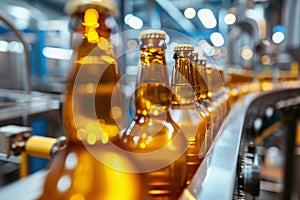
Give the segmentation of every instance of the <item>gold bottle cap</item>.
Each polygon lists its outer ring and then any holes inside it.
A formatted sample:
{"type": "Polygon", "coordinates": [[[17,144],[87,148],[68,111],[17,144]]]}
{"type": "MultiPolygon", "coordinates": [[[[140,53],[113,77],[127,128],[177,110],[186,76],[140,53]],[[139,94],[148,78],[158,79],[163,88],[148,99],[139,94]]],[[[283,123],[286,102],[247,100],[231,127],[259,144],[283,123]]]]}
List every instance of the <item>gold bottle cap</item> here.
{"type": "Polygon", "coordinates": [[[206,66],[207,62],[207,58],[205,57],[199,57],[198,60],[200,65],[202,65],[206,66]]]}
{"type": "Polygon", "coordinates": [[[147,29],[149,30],[145,30],[140,33],[139,40],[144,39],[151,38],[155,38],[166,39],[166,35],[167,35],[165,31],[156,29],[147,29]]]}
{"type": "Polygon", "coordinates": [[[207,61],[207,58],[205,57],[199,57],[199,59],[198,57],[199,61],[207,61]]]}
{"type": "Polygon", "coordinates": [[[194,46],[189,44],[178,44],[176,45],[175,45],[173,49],[174,51],[183,50],[193,51],[194,50],[194,46]]]}
{"type": "Polygon", "coordinates": [[[199,56],[199,53],[195,51],[193,52],[193,56],[199,56]]]}

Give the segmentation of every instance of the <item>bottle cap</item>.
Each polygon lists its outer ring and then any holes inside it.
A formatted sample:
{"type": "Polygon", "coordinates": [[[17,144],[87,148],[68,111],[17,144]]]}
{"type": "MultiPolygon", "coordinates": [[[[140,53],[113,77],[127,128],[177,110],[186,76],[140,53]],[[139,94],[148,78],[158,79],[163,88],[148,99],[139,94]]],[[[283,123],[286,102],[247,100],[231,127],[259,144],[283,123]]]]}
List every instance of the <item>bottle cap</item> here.
{"type": "Polygon", "coordinates": [[[154,29],[147,29],[149,30],[145,30],[140,33],[139,40],[151,38],[155,38],[166,39],[166,32],[162,30],[154,29]]]}
{"type": "Polygon", "coordinates": [[[202,65],[206,66],[207,60],[207,58],[205,57],[199,57],[198,60],[200,64],[201,65],[202,65]]]}
{"type": "Polygon", "coordinates": [[[198,57],[199,61],[207,61],[207,58],[205,57],[199,57],[199,59],[198,57]]]}
{"type": "Polygon", "coordinates": [[[199,56],[199,53],[195,51],[193,52],[193,56],[199,56]]]}
{"type": "Polygon", "coordinates": [[[178,44],[174,46],[173,50],[175,51],[182,50],[193,51],[194,50],[194,46],[189,44],[178,44]]]}
{"type": "Polygon", "coordinates": [[[71,15],[75,13],[83,13],[86,9],[93,8],[97,10],[98,12],[107,14],[112,15],[117,15],[118,13],[118,9],[116,4],[114,0],[100,0],[102,1],[96,0],[68,0],[66,4],[64,9],[67,14],[71,15]]]}

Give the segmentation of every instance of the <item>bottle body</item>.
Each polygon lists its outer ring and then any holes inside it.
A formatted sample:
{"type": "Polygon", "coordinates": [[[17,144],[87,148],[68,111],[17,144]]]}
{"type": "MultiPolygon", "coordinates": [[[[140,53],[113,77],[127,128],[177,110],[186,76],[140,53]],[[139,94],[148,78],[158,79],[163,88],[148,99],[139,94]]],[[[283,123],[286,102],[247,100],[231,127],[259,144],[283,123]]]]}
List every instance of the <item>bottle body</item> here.
{"type": "Polygon", "coordinates": [[[182,131],[186,138],[188,143],[187,160],[187,185],[191,182],[193,176],[200,165],[203,159],[204,158],[199,155],[204,154],[201,150],[205,142],[205,138],[207,129],[207,123],[205,119],[198,110],[195,103],[195,92],[193,87],[192,87],[195,80],[195,69],[192,63],[191,55],[193,47],[189,45],[179,45],[174,47],[175,51],[174,57],[175,59],[175,64],[173,69],[172,82],[173,99],[172,101],[171,114],[173,119],[182,131]],[[190,50],[186,50],[190,48],[190,50]]]}
{"type": "Polygon", "coordinates": [[[206,65],[207,59],[203,57],[202,58],[194,59],[198,61],[194,63],[197,70],[196,76],[195,87],[197,102],[197,106],[200,112],[206,117],[208,124],[208,131],[206,139],[206,149],[207,151],[218,131],[219,127],[219,118],[216,106],[217,106],[213,99],[214,99],[213,94],[214,89],[215,91],[215,85],[218,85],[218,82],[213,82],[219,80],[217,76],[216,80],[212,69],[207,67],[206,65]]]}
{"type": "Polygon", "coordinates": [[[212,129],[212,139],[214,139],[218,132],[223,121],[225,117],[226,111],[226,106],[223,106],[224,89],[223,80],[218,69],[214,66],[207,66],[206,68],[205,66],[206,76],[207,82],[209,86],[209,94],[210,92],[209,98],[206,98],[202,99],[204,104],[212,114],[212,124],[213,122],[212,129]]]}
{"type": "Polygon", "coordinates": [[[203,100],[204,99],[209,99],[209,95],[210,95],[209,91],[208,84],[206,69],[206,58],[199,58],[199,54],[197,52],[193,52],[193,61],[192,61],[194,69],[194,80],[192,85],[194,90],[196,99],[195,103],[198,110],[205,120],[207,125],[207,129],[205,137],[205,141],[201,147],[200,153],[200,157],[204,157],[210,146],[212,142],[213,134],[213,121],[212,116],[213,112],[208,107],[204,105],[203,100]]]}
{"type": "Polygon", "coordinates": [[[205,120],[207,128],[206,127],[206,132],[204,141],[200,148],[199,157],[203,159],[210,146],[212,142],[212,130],[213,132],[212,123],[212,113],[210,113],[207,107],[205,107],[203,103],[196,100],[195,105],[196,103],[196,108],[200,114],[205,120]]]}
{"type": "MultiPolygon", "coordinates": [[[[146,188],[143,188],[143,182],[145,181],[141,175],[119,171],[106,165],[101,162],[85,148],[82,143],[77,145],[73,145],[62,151],[57,154],[49,167],[50,169],[45,182],[43,194],[39,198],[40,200],[57,199],[91,199],[108,200],[106,199],[117,200],[121,199],[128,200],[138,200],[146,198],[146,188]],[[130,189],[123,186],[129,183],[131,184],[130,189]]],[[[115,154],[114,155],[114,161],[120,165],[127,165],[126,168],[130,167],[134,168],[135,167],[130,158],[115,154]]],[[[112,152],[94,146],[90,148],[96,148],[92,151],[98,151],[103,154],[112,152]]]]}
{"type": "MultiPolygon", "coordinates": [[[[129,128],[124,129],[121,131],[120,138],[123,149],[130,152],[141,154],[153,154],[154,156],[150,156],[140,159],[142,163],[139,164],[139,174],[145,179],[146,186],[148,189],[148,199],[177,199],[185,186],[186,178],[186,147],[185,140],[180,129],[176,125],[173,121],[169,113],[163,112],[159,113],[158,108],[151,108],[155,110],[149,111],[160,114],[151,117],[137,114],[129,125],[129,128]],[[155,151],[159,153],[159,155],[155,155],[155,151]],[[178,140],[174,140],[176,136],[178,140]]],[[[146,93],[150,90],[170,90],[163,85],[144,84],[138,90],[142,90],[146,93]]]]}
{"type": "Polygon", "coordinates": [[[91,144],[98,142],[106,143],[109,140],[115,143],[119,129],[123,121],[126,121],[126,113],[122,107],[122,86],[119,82],[120,76],[120,69],[117,61],[114,57],[114,44],[109,40],[111,29],[105,25],[106,14],[98,14],[98,27],[95,31],[98,35],[98,39],[94,41],[88,38],[89,33],[83,32],[88,29],[83,25],[88,23],[84,21],[87,13],[79,14],[81,21],[81,28],[77,28],[79,32],[83,31],[82,36],[83,38],[75,50],[77,54],[74,70],[69,79],[69,84],[67,90],[64,111],[64,121],[68,140],[72,142],[77,142],[82,140],[91,144]],[[88,135],[94,125],[99,126],[101,130],[95,131],[95,136],[88,135]],[[90,137],[95,137],[92,142],[87,139],[90,137]],[[112,95],[116,93],[119,95],[112,95]]]}
{"type": "Polygon", "coordinates": [[[141,33],[140,38],[141,43],[140,46],[141,65],[140,65],[137,83],[137,88],[135,92],[135,101],[136,111],[135,116],[129,126],[120,132],[120,142],[123,149],[140,155],[142,160],[140,164],[140,173],[146,180],[145,184],[148,186],[148,199],[177,199],[185,187],[186,177],[186,141],[184,136],[176,124],[172,119],[170,115],[170,108],[172,92],[169,87],[168,76],[165,57],[165,32],[158,30],[147,30],[141,33]]]}
{"type": "Polygon", "coordinates": [[[201,116],[194,103],[191,104],[180,105],[173,105],[171,109],[171,114],[172,118],[176,123],[182,131],[186,138],[188,143],[187,158],[186,164],[187,166],[187,178],[186,183],[189,185],[195,173],[202,162],[204,158],[206,148],[202,145],[205,145],[205,141],[207,126],[205,119],[201,116]]]}
{"type": "Polygon", "coordinates": [[[106,159],[114,159],[113,162],[123,168],[135,170],[135,163],[133,158],[126,154],[122,155],[112,152],[110,146],[118,137],[119,127],[118,120],[122,120],[124,114],[118,105],[121,105],[121,95],[116,95],[117,99],[113,99],[113,92],[119,92],[121,86],[118,81],[120,74],[116,60],[113,53],[114,46],[109,40],[111,29],[105,25],[106,13],[97,13],[96,9],[88,9],[83,12],[73,14],[76,20],[80,22],[74,30],[82,37],[74,50],[77,54],[74,68],[68,80],[68,87],[65,95],[64,110],[64,126],[66,135],[68,139],[67,147],[54,157],[49,167],[49,173],[46,178],[43,192],[39,199],[126,199],[130,200],[135,199],[144,199],[146,192],[142,184],[144,182],[139,174],[135,174],[123,172],[110,166],[104,161],[100,159],[98,155],[109,155],[106,159]],[[132,183],[134,188],[129,188],[124,187],[128,182],[132,183]],[[115,106],[111,103],[115,100],[115,106]]]}

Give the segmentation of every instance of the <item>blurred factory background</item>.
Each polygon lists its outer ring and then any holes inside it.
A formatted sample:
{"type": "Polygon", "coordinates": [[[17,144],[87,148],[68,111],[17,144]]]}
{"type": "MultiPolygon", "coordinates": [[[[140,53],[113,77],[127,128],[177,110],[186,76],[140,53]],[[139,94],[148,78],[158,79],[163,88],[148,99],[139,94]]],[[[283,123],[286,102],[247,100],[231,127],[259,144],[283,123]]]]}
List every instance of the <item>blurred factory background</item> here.
{"type": "MultiPolygon", "coordinates": [[[[118,7],[117,14],[106,23],[118,25],[118,29],[114,30],[121,39],[119,46],[122,72],[127,74],[124,88],[127,92],[129,99],[133,91],[139,59],[139,44],[138,37],[141,31],[148,28],[164,29],[170,35],[167,39],[168,49],[179,43],[188,42],[195,46],[200,56],[206,57],[209,63],[222,69],[225,80],[219,85],[227,85],[229,80],[226,75],[233,70],[250,70],[254,75],[265,71],[273,81],[278,81],[279,74],[288,74],[294,77],[299,78],[300,39],[300,2],[296,0],[136,0],[116,0],[118,7]]],[[[66,0],[0,0],[0,127],[11,124],[31,127],[34,135],[58,137],[63,135],[62,118],[61,114],[66,82],[72,66],[72,60],[71,35],[69,27],[70,18],[65,10],[66,0]],[[30,106],[25,102],[30,93],[30,106]]],[[[20,157],[7,158],[5,150],[1,150],[0,171],[0,187],[19,180],[19,173],[20,157]]],[[[48,159],[31,158],[29,165],[31,174],[45,168],[48,163],[48,159]]],[[[265,190],[270,190],[272,194],[283,190],[276,186],[264,185],[265,190]]],[[[173,66],[172,51],[168,50],[167,55],[168,68],[173,66]]],[[[278,149],[272,148],[269,153],[274,157],[279,156],[278,149]]],[[[271,162],[282,162],[281,158],[270,161],[271,162]]],[[[279,143],[278,138],[271,142],[279,143]]]]}
{"type": "MultiPolygon", "coordinates": [[[[123,32],[123,47],[128,50],[137,49],[139,30],[151,27],[177,31],[192,39],[194,44],[198,45],[200,53],[204,56],[211,57],[216,64],[226,68],[250,69],[259,68],[256,70],[265,69],[269,67],[289,70],[293,62],[289,49],[299,47],[299,36],[296,31],[299,25],[296,10],[298,6],[297,1],[253,0],[210,0],[206,1],[202,0],[185,1],[175,0],[158,1],[130,0],[124,1],[116,0],[119,10],[115,19],[119,27],[118,32],[123,32]]],[[[61,93],[64,89],[64,81],[69,70],[72,51],[70,47],[70,35],[68,27],[69,18],[64,9],[67,2],[63,0],[43,1],[15,1],[2,0],[1,5],[1,13],[11,20],[17,29],[23,32],[26,39],[30,44],[30,73],[33,89],[38,91],[61,93]]],[[[22,66],[25,59],[22,45],[15,35],[5,24],[1,23],[1,59],[5,58],[1,68],[1,88],[22,88],[22,66]]],[[[135,65],[137,58],[132,58],[133,54],[129,54],[126,63],[122,65],[123,69],[135,65]]],[[[173,37],[169,43],[172,48],[177,41],[173,37]]]]}

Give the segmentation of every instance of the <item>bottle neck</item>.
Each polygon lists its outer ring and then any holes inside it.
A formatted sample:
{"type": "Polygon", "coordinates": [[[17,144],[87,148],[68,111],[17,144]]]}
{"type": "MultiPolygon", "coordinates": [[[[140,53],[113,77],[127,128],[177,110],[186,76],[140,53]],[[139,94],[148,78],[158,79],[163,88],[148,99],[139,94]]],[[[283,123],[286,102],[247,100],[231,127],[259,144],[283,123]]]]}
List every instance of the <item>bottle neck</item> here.
{"type": "Polygon", "coordinates": [[[142,48],[140,52],[141,67],[138,78],[137,85],[138,86],[143,84],[152,83],[158,83],[167,87],[169,83],[168,78],[167,68],[166,64],[165,53],[164,49],[160,48],[142,48]]]}
{"type": "Polygon", "coordinates": [[[194,59],[195,67],[195,75],[194,73],[195,81],[193,86],[194,88],[196,97],[199,102],[200,102],[204,99],[210,98],[209,97],[208,95],[209,91],[208,86],[208,82],[206,68],[205,63],[200,60],[196,59],[195,61],[194,59]]]}
{"type": "Polygon", "coordinates": [[[120,74],[118,67],[116,67],[116,62],[113,51],[115,50],[113,45],[110,40],[110,36],[112,32],[112,28],[107,26],[105,22],[109,16],[102,13],[98,13],[97,17],[93,23],[89,23],[87,19],[87,11],[83,13],[76,13],[71,17],[70,26],[73,32],[71,44],[74,51],[75,59],[75,63],[74,68],[70,74],[69,81],[72,83],[77,74],[79,69],[84,67],[89,68],[90,73],[87,73],[87,77],[86,81],[88,82],[90,77],[94,77],[98,73],[92,71],[103,67],[107,68],[106,71],[101,78],[100,82],[109,82],[112,80],[116,81],[116,80],[120,74]],[[96,39],[91,39],[90,35],[97,35],[96,39]],[[106,76],[104,75],[110,70],[110,75],[106,76]],[[106,81],[102,80],[106,79],[106,81]]]}
{"type": "Polygon", "coordinates": [[[87,23],[84,19],[86,13],[76,13],[71,19],[70,25],[73,31],[72,47],[76,56],[74,59],[75,63],[69,76],[68,85],[66,93],[66,98],[64,106],[64,123],[65,131],[67,135],[69,144],[80,143],[87,138],[89,132],[88,127],[98,127],[98,121],[105,121],[107,126],[113,126],[114,124],[113,119],[106,119],[109,114],[110,105],[103,106],[99,110],[100,105],[106,105],[110,101],[112,90],[117,83],[120,73],[113,53],[114,47],[110,40],[111,28],[105,25],[105,21],[107,16],[101,13],[98,13],[97,25],[90,29],[86,27],[87,23]],[[97,33],[98,40],[88,39],[89,30],[90,30],[93,34],[97,33]]]}
{"type": "Polygon", "coordinates": [[[141,63],[142,67],[150,66],[152,64],[157,64],[166,65],[165,52],[165,50],[161,48],[142,48],[140,51],[140,55],[141,63]]]}
{"type": "Polygon", "coordinates": [[[195,68],[193,67],[192,58],[192,51],[175,51],[174,57],[175,59],[175,64],[173,69],[172,78],[172,86],[173,96],[172,103],[173,105],[180,104],[190,104],[194,103],[195,100],[195,96],[193,87],[194,83],[194,72],[195,68]]]}
{"type": "Polygon", "coordinates": [[[101,42],[103,38],[108,39],[109,39],[112,32],[113,27],[108,27],[106,22],[105,24],[105,21],[110,17],[102,13],[98,13],[98,17],[94,23],[88,23],[86,19],[85,20],[86,13],[75,13],[75,14],[71,16],[69,25],[72,32],[71,37],[71,41],[72,49],[77,49],[81,46],[86,44],[90,44],[90,46],[95,46],[98,44],[97,43],[101,42]],[[97,34],[98,39],[94,40],[88,39],[88,36],[95,35],[97,34]]]}
{"type": "Polygon", "coordinates": [[[141,48],[140,53],[141,65],[138,77],[137,84],[137,89],[135,93],[135,97],[136,115],[155,116],[168,113],[169,106],[171,102],[171,92],[169,88],[169,82],[167,69],[165,55],[165,50],[162,48],[141,48]]]}

